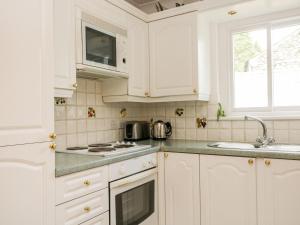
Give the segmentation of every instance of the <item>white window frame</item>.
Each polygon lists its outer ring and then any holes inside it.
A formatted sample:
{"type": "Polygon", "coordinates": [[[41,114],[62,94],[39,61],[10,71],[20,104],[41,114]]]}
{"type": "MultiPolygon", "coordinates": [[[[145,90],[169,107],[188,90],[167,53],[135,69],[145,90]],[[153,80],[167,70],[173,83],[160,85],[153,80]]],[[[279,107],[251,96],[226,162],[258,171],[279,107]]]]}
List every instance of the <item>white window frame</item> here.
{"type": "Polygon", "coordinates": [[[299,14],[295,15],[288,15],[286,13],[282,14],[278,13],[269,15],[246,19],[239,21],[230,22],[228,23],[219,25],[218,34],[219,38],[218,43],[219,55],[219,78],[220,100],[224,107],[227,115],[230,118],[234,118],[243,116],[247,114],[271,118],[286,117],[300,117],[300,106],[280,107],[273,106],[272,61],[271,34],[271,29],[278,28],[290,25],[300,24],[300,18],[299,14]],[[267,59],[268,65],[267,69],[268,83],[268,107],[238,108],[234,108],[234,86],[233,49],[232,36],[234,33],[254,30],[263,28],[267,29],[267,59]]]}

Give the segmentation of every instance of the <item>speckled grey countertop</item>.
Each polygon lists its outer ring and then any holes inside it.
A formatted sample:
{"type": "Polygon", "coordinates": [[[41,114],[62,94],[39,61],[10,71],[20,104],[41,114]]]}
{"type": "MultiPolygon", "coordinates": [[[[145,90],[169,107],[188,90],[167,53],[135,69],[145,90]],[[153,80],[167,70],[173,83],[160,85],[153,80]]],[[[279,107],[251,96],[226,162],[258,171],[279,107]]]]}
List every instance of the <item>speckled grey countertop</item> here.
{"type": "Polygon", "coordinates": [[[300,160],[300,145],[299,147],[299,151],[288,152],[290,151],[274,151],[263,149],[242,149],[227,149],[208,147],[207,144],[211,142],[184,140],[176,140],[158,141],[148,140],[146,141],[140,141],[139,144],[145,144],[153,146],[148,149],[126,154],[115,156],[104,157],[100,156],[95,156],[74,154],[62,153],[56,153],[56,177],[57,177],[77,172],[113,163],[144,155],[159,151],[179,153],[201,154],[212,155],[235,156],[243,157],[262,158],[291,159],[289,160],[300,160]]]}
{"type": "Polygon", "coordinates": [[[243,157],[262,158],[290,159],[293,160],[300,160],[300,144],[299,147],[299,151],[291,151],[293,152],[285,151],[277,151],[257,148],[253,149],[224,149],[220,148],[208,147],[207,145],[212,142],[195,141],[189,140],[169,140],[160,142],[158,141],[149,140],[145,141],[138,142],[144,144],[150,144],[153,146],[160,146],[160,151],[180,153],[201,154],[212,155],[235,156],[243,157]]]}
{"type": "Polygon", "coordinates": [[[88,155],[78,154],[74,154],[57,152],[55,158],[56,162],[55,163],[55,173],[56,177],[58,177],[69,174],[86,170],[93,168],[99,167],[110,164],[137,157],[153,153],[159,151],[159,146],[153,146],[153,147],[139,151],[137,151],[130,153],[114,156],[105,156],[107,157],[99,156],[88,155]]]}

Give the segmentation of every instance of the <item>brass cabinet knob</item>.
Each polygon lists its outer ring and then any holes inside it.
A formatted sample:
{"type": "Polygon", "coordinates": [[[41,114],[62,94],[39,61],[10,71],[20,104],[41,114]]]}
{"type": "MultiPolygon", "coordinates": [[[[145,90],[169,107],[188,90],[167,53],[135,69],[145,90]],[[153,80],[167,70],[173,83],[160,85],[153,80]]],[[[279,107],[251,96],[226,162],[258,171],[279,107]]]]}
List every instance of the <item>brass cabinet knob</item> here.
{"type": "Polygon", "coordinates": [[[85,207],[84,210],[86,213],[90,212],[91,210],[91,208],[89,207],[85,207]]]}
{"type": "Polygon", "coordinates": [[[271,161],[269,160],[265,160],[265,164],[266,166],[270,166],[271,165],[271,161]]]}
{"type": "Polygon", "coordinates": [[[56,144],[55,143],[51,143],[49,146],[49,147],[51,150],[55,150],[56,148],[56,144]]]}
{"type": "Polygon", "coordinates": [[[149,93],[147,92],[145,92],[145,96],[148,97],[149,97],[149,93]]]}
{"type": "Polygon", "coordinates": [[[253,159],[249,159],[248,162],[249,165],[253,165],[254,164],[254,160],[253,159]]]}
{"type": "Polygon", "coordinates": [[[84,185],[88,186],[92,184],[91,183],[89,180],[85,180],[84,183],[84,185]]]}
{"type": "Polygon", "coordinates": [[[164,158],[168,158],[168,153],[164,153],[164,158]]]}
{"type": "Polygon", "coordinates": [[[197,94],[197,90],[195,89],[193,89],[193,93],[196,94],[197,94]]]}
{"type": "Polygon", "coordinates": [[[49,136],[50,139],[55,140],[57,136],[55,133],[50,133],[49,136]]]}
{"type": "Polygon", "coordinates": [[[73,85],[74,88],[77,88],[78,86],[77,82],[76,84],[75,82],[73,85]]]}

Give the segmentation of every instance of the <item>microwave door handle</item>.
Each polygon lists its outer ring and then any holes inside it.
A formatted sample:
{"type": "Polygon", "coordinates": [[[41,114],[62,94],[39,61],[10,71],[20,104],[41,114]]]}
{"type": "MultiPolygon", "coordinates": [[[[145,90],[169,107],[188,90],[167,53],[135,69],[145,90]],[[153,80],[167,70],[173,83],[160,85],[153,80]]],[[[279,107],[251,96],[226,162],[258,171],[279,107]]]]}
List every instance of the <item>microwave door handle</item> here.
{"type": "Polygon", "coordinates": [[[115,188],[130,184],[140,180],[148,177],[153,175],[157,173],[157,168],[156,168],[146,171],[140,173],[126,178],[111,182],[110,185],[111,188],[115,188]]]}

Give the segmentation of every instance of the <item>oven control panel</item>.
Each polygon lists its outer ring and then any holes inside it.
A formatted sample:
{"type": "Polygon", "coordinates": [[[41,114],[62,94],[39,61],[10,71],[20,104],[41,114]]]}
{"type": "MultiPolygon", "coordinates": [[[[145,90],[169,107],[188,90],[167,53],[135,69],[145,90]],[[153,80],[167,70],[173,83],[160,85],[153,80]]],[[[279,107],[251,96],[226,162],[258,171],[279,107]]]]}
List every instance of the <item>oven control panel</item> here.
{"type": "Polygon", "coordinates": [[[113,181],[133,174],[152,168],[156,167],[157,165],[157,155],[158,154],[154,153],[152,154],[146,155],[131,159],[112,164],[109,165],[109,170],[110,174],[109,181],[113,181]]]}

